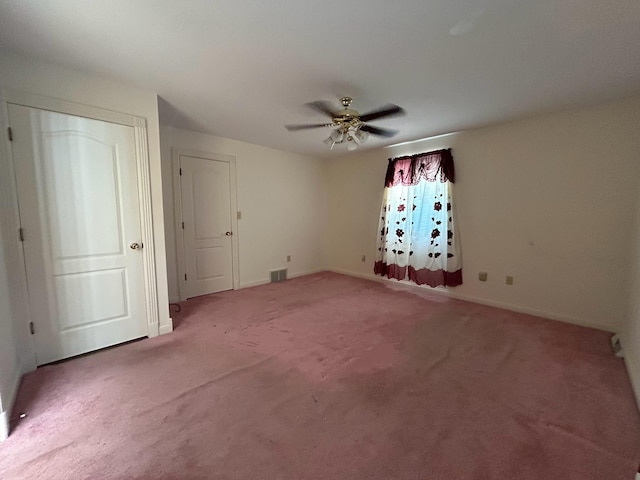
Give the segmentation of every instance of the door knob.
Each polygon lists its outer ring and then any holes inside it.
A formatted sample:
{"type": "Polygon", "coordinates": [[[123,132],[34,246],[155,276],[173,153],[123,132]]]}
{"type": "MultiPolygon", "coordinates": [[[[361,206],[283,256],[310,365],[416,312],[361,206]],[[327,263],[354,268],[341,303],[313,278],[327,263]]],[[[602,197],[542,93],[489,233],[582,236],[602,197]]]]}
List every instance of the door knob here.
{"type": "Polygon", "coordinates": [[[144,248],[143,247],[142,243],[140,243],[134,242],[130,244],[130,248],[134,250],[140,249],[144,248]]]}
{"type": "Polygon", "coordinates": [[[232,232],[228,231],[226,232],[225,233],[226,236],[231,236],[232,234],[232,232]]]}

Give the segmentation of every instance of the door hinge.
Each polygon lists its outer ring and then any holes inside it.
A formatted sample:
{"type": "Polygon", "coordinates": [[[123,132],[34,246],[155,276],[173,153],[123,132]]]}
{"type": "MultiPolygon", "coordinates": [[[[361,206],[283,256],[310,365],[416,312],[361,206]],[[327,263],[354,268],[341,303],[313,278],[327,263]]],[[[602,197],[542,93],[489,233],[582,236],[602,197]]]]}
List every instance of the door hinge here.
{"type": "Polygon", "coordinates": [[[180,177],[182,174],[182,170],[183,169],[179,168],[179,173],[180,177]]]}
{"type": "Polygon", "coordinates": [[[35,334],[35,330],[34,323],[32,322],[30,322],[29,325],[30,332],[32,335],[35,334]]]}
{"type": "Polygon", "coordinates": [[[24,242],[24,230],[23,228],[19,228],[19,240],[22,242],[24,242]]]}
{"type": "Polygon", "coordinates": [[[182,223],[182,229],[184,229],[185,228],[184,223],[183,221],[182,223]]]}
{"type": "Polygon", "coordinates": [[[7,127],[8,138],[11,143],[13,140],[13,136],[12,129],[11,127],[7,127]]]}
{"type": "Polygon", "coordinates": [[[187,275],[185,272],[184,276],[185,282],[187,279],[187,275]]]}

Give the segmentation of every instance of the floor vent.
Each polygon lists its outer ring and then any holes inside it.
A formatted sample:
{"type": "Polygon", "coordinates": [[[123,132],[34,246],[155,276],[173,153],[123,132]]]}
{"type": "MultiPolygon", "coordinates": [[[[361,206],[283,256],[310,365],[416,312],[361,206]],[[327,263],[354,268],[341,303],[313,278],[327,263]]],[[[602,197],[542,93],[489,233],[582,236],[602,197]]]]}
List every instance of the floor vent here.
{"type": "Polygon", "coordinates": [[[274,270],[270,271],[270,281],[273,282],[278,282],[283,281],[287,279],[287,270],[286,268],[284,269],[274,270]]]}

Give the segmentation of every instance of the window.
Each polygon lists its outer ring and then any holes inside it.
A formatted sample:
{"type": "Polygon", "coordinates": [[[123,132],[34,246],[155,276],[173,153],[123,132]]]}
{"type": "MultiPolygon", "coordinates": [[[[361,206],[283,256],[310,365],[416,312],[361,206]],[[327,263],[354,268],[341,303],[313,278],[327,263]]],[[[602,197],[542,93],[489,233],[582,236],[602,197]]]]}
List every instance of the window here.
{"type": "Polygon", "coordinates": [[[404,157],[390,159],[385,180],[385,187],[380,217],[376,261],[374,267],[374,273],[399,280],[408,279],[420,285],[424,284],[434,287],[441,285],[454,286],[462,284],[462,272],[458,238],[454,220],[452,185],[454,181],[454,165],[451,150],[447,149],[404,157]]]}

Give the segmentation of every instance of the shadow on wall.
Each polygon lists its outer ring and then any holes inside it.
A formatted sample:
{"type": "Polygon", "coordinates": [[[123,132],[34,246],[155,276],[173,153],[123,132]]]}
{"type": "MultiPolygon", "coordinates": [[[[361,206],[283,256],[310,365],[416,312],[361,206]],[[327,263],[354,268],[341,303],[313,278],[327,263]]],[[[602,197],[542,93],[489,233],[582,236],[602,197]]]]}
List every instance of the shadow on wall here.
{"type": "Polygon", "coordinates": [[[192,119],[185,113],[177,108],[162,97],[158,95],[158,108],[159,122],[161,125],[179,128],[192,131],[210,133],[204,125],[192,119]]]}

